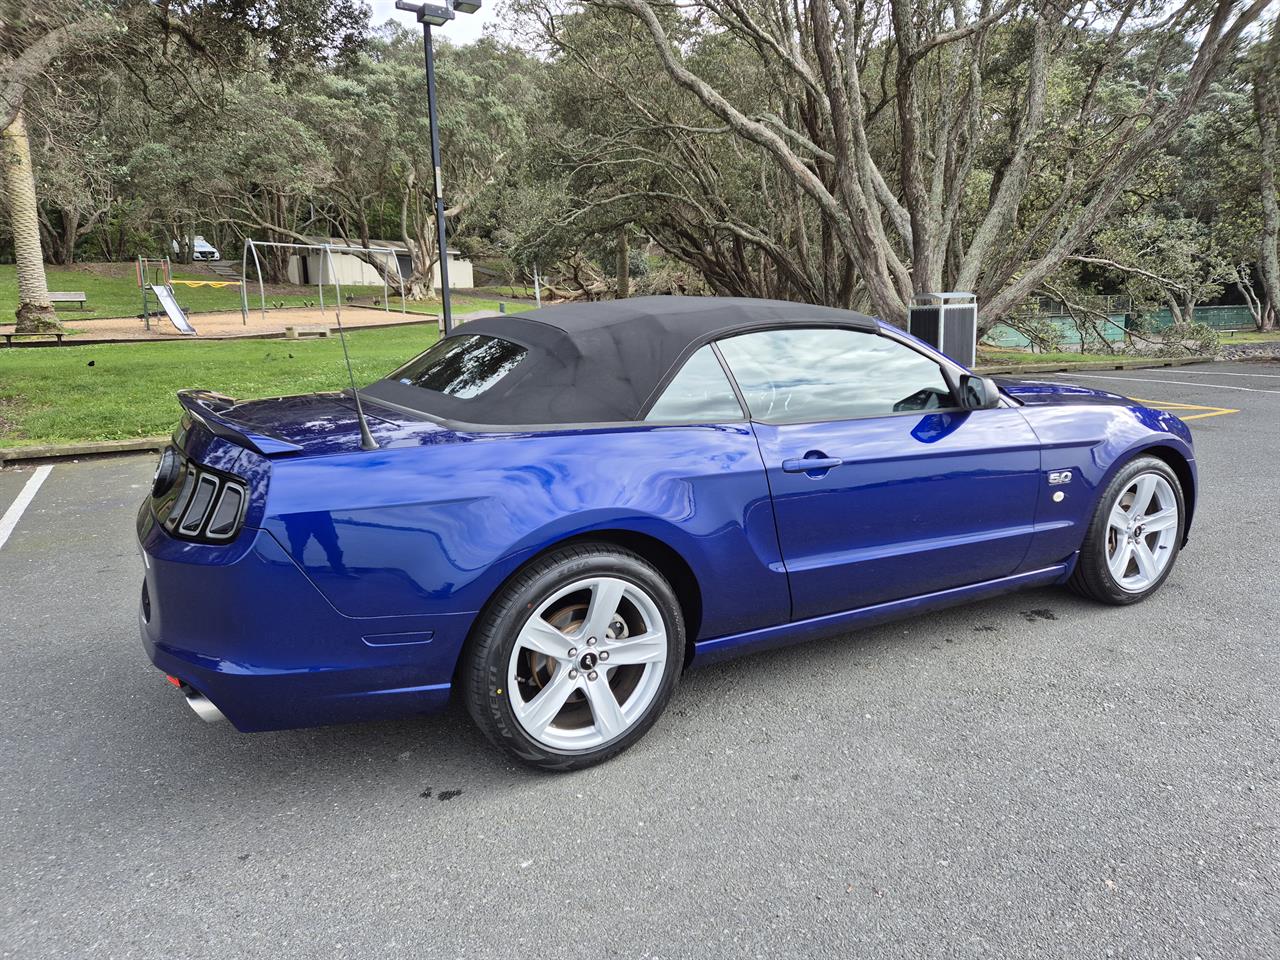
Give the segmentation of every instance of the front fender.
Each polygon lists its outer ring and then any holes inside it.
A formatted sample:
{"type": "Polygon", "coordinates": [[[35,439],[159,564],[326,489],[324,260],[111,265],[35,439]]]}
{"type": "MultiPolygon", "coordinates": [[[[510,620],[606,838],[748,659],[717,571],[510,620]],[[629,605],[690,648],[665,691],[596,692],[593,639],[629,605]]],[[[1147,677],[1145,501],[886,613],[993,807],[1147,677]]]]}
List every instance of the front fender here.
{"type": "Polygon", "coordinates": [[[1041,483],[1036,510],[1036,534],[1022,570],[1033,570],[1066,560],[1079,550],[1100,495],[1123,464],[1145,451],[1161,447],[1186,461],[1185,490],[1189,506],[1195,504],[1196,470],[1190,430],[1179,418],[1167,412],[1130,404],[1044,404],[1018,408],[1042,442],[1041,483]],[[1070,472],[1070,481],[1061,482],[1064,472],[1070,472]]]}

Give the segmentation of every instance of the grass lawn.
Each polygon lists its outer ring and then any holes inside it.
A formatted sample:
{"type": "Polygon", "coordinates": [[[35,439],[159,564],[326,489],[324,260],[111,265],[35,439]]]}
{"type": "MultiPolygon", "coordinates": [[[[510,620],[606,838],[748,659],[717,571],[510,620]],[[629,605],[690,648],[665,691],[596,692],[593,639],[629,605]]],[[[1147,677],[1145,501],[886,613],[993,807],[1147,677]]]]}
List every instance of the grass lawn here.
{"type": "Polygon", "coordinates": [[[1246,331],[1221,331],[1220,336],[1220,342],[1224,345],[1245,342],[1271,342],[1280,341],[1280,330],[1261,331],[1250,330],[1246,331]]]}
{"type": "Polygon", "coordinates": [[[1010,364],[1031,364],[1085,362],[1121,362],[1138,358],[1120,354],[1087,354],[1063,352],[1041,353],[993,349],[986,349],[979,347],[977,365],[1010,364]]]}
{"type": "Polygon", "coordinates": [[[523,285],[492,284],[475,288],[475,293],[493,296],[511,298],[523,298],[532,300],[536,299],[536,291],[533,285],[523,285]]]}
{"type": "MultiPolygon", "coordinates": [[[[60,307],[57,314],[65,322],[96,317],[138,316],[141,312],[142,303],[133,263],[97,264],[66,268],[46,267],[49,290],[56,292],[84,292],[87,296],[87,309],[60,307]]],[[[240,287],[214,288],[176,285],[174,289],[180,304],[190,312],[240,310],[240,287]]],[[[11,324],[17,305],[16,267],[11,265],[0,265],[0,323],[11,324]]],[[[174,266],[173,279],[222,280],[210,273],[182,272],[181,266],[174,266]]],[[[288,300],[296,305],[315,296],[314,288],[308,297],[300,291],[292,297],[268,295],[268,300],[288,300]]],[[[153,296],[149,296],[152,309],[157,309],[153,296]]]]}
{"type": "MultiPolygon", "coordinates": [[[[348,383],[338,338],[324,340],[192,341],[0,350],[0,447],[166,435],[181,415],[174,393],[186,387],[209,388],[241,399],[344,388],[348,383]]],[[[426,348],[437,339],[433,325],[352,332],[347,337],[358,384],[371,382],[426,348]]]]}
{"type": "MultiPolygon", "coordinates": [[[[84,292],[88,297],[86,310],[59,308],[58,315],[66,323],[98,317],[139,316],[142,308],[141,292],[137,285],[134,265],[130,263],[90,264],[67,268],[46,267],[49,290],[57,292],[84,292]]],[[[175,284],[174,289],[179,304],[189,313],[237,311],[242,307],[240,287],[191,287],[175,284]]],[[[11,325],[17,305],[16,267],[0,264],[0,325],[11,325]]],[[[297,306],[318,301],[317,287],[268,286],[266,290],[267,305],[297,306]]],[[[481,310],[498,311],[498,301],[482,297],[455,295],[453,299],[454,312],[461,313],[481,310]]],[[[382,286],[343,286],[343,293],[367,301],[383,296],[382,286]]],[[[406,304],[410,312],[438,315],[442,309],[438,299],[406,304]]],[[[179,264],[174,266],[173,279],[222,280],[211,273],[195,271],[184,272],[179,264]]],[[[249,293],[250,309],[257,309],[260,302],[257,285],[251,280],[249,293]]],[[[507,310],[513,312],[532,308],[523,304],[507,304],[507,310]]],[[[335,287],[325,287],[325,300],[336,295],[335,287]]],[[[393,310],[400,306],[394,292],[390,299],[393,310]]],[[[159,310],[153,296],[149,296],[151,310],[159,310]]],[[[91,331],[93,324],[82,324],[77,329],[91,331]]]]}

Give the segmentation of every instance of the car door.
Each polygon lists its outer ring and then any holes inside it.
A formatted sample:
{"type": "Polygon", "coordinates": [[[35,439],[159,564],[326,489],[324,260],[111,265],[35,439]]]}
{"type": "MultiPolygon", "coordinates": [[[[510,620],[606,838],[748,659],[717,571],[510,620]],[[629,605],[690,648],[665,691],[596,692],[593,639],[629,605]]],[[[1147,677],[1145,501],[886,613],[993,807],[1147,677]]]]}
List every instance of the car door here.
{"type": "Polygon", "coordinates": [[[751,332],[723,339],[717,345],[734,376],[752,420],[771,487],[781,551],[791,586],[793,619],[803,619],[995,579],[1013,573],[1025,556],[1032,535],[1040,466],[1038,440],[1020,413],[1010,405],[986,410],[958,409],[938,361],[903,339],[852,329],[816,326],[751,332]]]}

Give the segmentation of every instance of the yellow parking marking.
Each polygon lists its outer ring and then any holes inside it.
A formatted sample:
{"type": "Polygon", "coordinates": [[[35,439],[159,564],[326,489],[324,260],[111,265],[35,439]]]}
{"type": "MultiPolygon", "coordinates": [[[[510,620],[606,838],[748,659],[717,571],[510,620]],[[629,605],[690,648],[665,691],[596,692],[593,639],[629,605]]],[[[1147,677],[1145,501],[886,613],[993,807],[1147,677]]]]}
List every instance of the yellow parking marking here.
{"type": "Polygon", "coordinates": [[[1130,398],[1147,406],[1172,412],[1178,413],[1179,418],[1185,421],[1238,413],[1240,409],[1225,408],[1168,401],[1154,400],[1132,397],[1130,398]],[[1185,415],[1179,412],[1185,410],[1198,410],[1207,412],[1185,415]]]}

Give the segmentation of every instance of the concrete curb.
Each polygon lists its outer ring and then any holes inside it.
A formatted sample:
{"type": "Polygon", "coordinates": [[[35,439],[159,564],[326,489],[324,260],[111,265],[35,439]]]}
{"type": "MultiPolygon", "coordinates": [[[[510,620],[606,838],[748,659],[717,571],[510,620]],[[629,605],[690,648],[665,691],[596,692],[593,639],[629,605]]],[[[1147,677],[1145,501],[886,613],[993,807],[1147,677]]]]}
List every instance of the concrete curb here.
{"type": "Polygon", "coordinates": [[[1106,361],[1074,363],[1070,362],[1017,364],[994,364],[974,366],[975,372],[983,374],[1011,374],[1111,370],[1123,370],[1170,367],[1215,362],[1216,358],[1207,356],[1106,361]]]}
{"type": "Polygon", "coordinates": [[[0,466],[6,466],[16,462],[36,460],[66,459],[137,452],[152,452],[160,450],[170,441],[168,436],[122,440],[99,441],[31,446],[12,448],[0,448],[0,466]]]}

